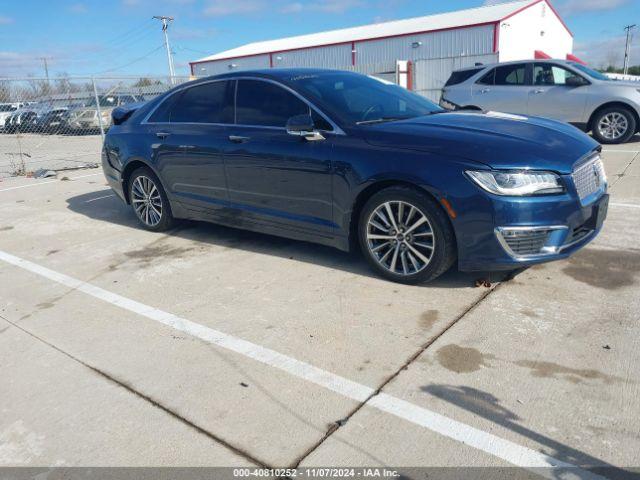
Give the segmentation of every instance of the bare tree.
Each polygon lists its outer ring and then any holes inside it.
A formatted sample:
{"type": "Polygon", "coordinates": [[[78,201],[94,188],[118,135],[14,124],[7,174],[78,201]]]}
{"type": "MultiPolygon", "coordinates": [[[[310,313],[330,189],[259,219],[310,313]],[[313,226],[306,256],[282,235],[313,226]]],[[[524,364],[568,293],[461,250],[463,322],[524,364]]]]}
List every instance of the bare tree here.
{"type": "Polygon", "coordinates": [[[10,83],[7,81],[0,81],[0,102],[4,103],[9,102],[11,102],[11,90],[10,83]]]}
{"type": "Polygon", "coordinates": [[[605,57],[605,61],[603,67],[605,68],[609,67],[613,67],[615,68],[619,63],[619,54],[615,51],[611,49],[609,49],[605,57]]]}

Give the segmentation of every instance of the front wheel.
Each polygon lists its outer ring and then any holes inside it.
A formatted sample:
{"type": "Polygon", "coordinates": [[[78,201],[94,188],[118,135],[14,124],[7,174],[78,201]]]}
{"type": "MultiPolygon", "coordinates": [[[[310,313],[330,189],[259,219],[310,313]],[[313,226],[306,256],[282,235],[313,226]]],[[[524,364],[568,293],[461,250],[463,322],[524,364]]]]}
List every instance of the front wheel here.
{"type": "Polygon", "coordinates": [[[128,183],[129,189],[129,198],[131,205],[138,220],[145,229],[153,231],[161,231],[169,229],[173,225],[174,221],[169,202],[165,192],[157,176],[148,167],[141,167],[134,171],[131,176],[128,183]]]}
{"type": "Polygon", "coordinates": [[[634,116],[631,111],[623,107],[614,106],[602,110],[593,118],[592,130],[594,138],[601,144],[617,144],[627,142],[634,134],[636,130],[636,121],[634,116]]]}
{"type": "Polygon", "coordinates": [[[430,196],[416,189],[400,186],[387,188],[375,194],[367,201],[362,210],[358,226],[360,246],[368,262],[379,274],[388,279],[399,283],[414,284],[429,281],[436,278],[450,268],[456,260],[455,238],[452,228],[444,211],[430,196]]]}

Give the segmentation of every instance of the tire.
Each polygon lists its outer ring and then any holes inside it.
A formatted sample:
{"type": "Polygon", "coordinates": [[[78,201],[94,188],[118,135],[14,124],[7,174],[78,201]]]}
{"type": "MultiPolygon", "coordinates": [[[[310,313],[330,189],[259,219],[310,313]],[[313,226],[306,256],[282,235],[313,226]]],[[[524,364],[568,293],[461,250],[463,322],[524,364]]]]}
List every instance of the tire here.
{"type": "Polygon", "coordinates": [[[153,171],[147,167],[140,167],[133,172],[129,178],[128,185],[129,200],[135,215],[142,227],[148,230],[157,232],[169,229],[174,225],[175,220],[172,214],[171,207],[165,191],[160,181],[153,171]]]}
{"type": "Polygon", "coordinates": [[[629,109],[621,106],[606,107],[595,114],[592,123],[592,133],[594,138],[601,144],[614,144],[625,143],[635,134],[637,125],[635,117],[629,109]],[[623,127],[627,129],[622,130],[623,127]]]}
{"type": "Polygon", "coordinates": [[[429,195],[416,189],[403,186],[393,186],[382,190],[373,195],[364,205],[360,214],[358,225],[358,234],[361,250],[371,267],[382,277],[395,282],[407,284],[416,284],[433,280],[449,269],[457,259],[455,236],[445,212],[429,195]],[[390,221],[389,208],[393,214],[394,220],[390,221]]]}

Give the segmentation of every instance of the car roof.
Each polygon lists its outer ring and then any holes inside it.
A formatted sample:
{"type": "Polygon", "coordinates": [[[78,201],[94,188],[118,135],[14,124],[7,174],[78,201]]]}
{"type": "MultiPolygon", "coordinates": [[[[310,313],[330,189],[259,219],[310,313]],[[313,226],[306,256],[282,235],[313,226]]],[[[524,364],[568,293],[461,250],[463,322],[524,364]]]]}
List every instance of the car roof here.
{"type": "Polygon", "coordinates": [[[522,60],[503,62],[486,64],[474,66],[466,67],[454,70],[456,72],[465,71],[475,69],[485,69],[492,68],[498,66],[505,66],[517,64],[528,63],[557,63],[566,65],[570,65],[574,63],[563,59],[524,59],[522,60]]]}
{"type": "Polygon", "coordinates": [[[284,81],[291,79],[295,77],[312,75],[317,76],[333,74],[352,75],[361,75],[356,73],[344,70],[313,68],[271,68],[267,69],[257,69],[237,71],[200,78],[189,83],[195,84],[212,80],[213,79],[256,77],[284,81]]]}

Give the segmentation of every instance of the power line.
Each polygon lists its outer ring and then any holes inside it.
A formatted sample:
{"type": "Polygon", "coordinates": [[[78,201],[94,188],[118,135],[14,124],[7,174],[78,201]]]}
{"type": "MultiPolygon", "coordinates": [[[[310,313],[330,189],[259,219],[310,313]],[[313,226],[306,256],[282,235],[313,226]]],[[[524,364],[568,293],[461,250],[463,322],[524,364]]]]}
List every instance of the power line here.
{"type": "Polygon", "coordinates": [[[176,47],[180,50],[184,50],[196,53],[205,55],[209,55],[211,53],[209,52],[203,51],[182,46],[180,46],[176,47]]]}
{"type": "Polygon", "coordinates": [[[148,19],[145,22],[138,24],[130,29],[106,41],[103,45],[109,45],[115,43],[119,43],[119,42],[132,34],[138,33],[142,31],[147,31],[151,30],[152,20],[148,19]]]}
{"type": "Polygon", "coordinates": [[[133,60],[132,61],[114,68],[93,73],[96,75],[116,71],[127,67],[131,65],[147,58],[159,50],[166,46],[162,44],[150,51],[144,55],[133,60]]]}

